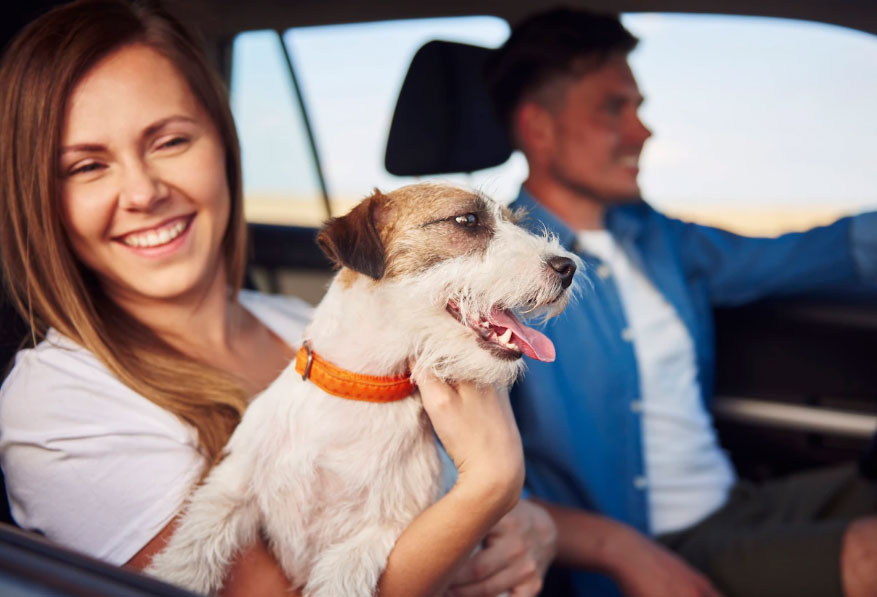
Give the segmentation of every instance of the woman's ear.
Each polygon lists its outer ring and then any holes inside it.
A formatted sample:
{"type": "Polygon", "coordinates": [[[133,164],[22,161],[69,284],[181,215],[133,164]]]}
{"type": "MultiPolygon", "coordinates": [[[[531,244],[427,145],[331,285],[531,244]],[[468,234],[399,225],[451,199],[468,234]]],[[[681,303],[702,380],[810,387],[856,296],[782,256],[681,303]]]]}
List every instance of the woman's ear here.
{"type": "Polygon", "coordinates": [[[386,203],[386,197],[376,188],[374,194],[361,202],[345,216],[330,219],[317,236],[318,245],[337,267],[346,267],[369,276],[377,280],[383,276],[385,267],[385,253],[377,227],[377,214],[386,203]]]}

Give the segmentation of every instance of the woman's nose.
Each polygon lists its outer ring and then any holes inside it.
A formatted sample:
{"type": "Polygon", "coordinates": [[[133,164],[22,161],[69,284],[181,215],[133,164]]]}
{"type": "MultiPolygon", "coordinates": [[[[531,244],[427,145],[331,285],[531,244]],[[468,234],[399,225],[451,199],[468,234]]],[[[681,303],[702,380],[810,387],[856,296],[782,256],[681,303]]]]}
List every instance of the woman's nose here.
{"type": "Polygon", "coordinates": [[[162,181],[160,176],[147,164],[140,161],[134,161],[123,167],[123,180],[120,195],[120,203],[123,208],[135,210],[149,210],[157,203],[168,196],[168,186],[162,181]]]}

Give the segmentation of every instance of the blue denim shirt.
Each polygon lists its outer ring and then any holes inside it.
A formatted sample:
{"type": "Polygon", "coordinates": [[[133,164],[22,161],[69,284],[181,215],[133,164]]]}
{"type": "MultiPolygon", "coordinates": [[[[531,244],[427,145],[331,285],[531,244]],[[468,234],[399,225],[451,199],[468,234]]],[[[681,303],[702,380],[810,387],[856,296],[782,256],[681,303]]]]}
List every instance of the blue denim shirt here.
{"type": "MultiPolygon", "coordinates": [[[[530,215],[521,223],[537,233],[545,228],[557,235],[563,245],[579,254],[586,266],[580,296],[562,315],[542,326],[556,346],[558,358],[553,364],[528,360],[528,370],[512,391],[512,402],[523,440],[527,471],[526,487],[530,494],[558,504],[595,511],[649,533],[647,483],[643,451],[638,369],[633,346],[624,332],[628,324],[616,286],[610,274],[597,275],[600,260],[575,248],[575,233],[523,190],[511,208],[525,207],[530,215]]],[[[643,203],[611,208],[604,223],[619,244],[634,248],[648,277],[673,306],[693,338],[700,385],[706,405],[711,402],[714,372],[714,336],[712,307],[741,304],[764,297],[846,287],[865,278],[877,281],[877,213],[842,219],[832,225],[770,239],[744,237],[721,230],[670,219],[643,203]]],[[[575,594],[612,594],[609,584],[588,574],[575,574],[575,594]]]]}

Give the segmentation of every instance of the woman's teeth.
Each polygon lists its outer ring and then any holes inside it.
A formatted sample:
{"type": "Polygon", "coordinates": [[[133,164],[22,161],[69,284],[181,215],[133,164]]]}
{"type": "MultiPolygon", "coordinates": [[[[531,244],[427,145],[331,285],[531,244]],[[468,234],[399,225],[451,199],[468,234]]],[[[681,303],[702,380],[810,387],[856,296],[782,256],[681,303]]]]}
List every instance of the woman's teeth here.
{"type": "Polygon", "coordinates": [[[188,224],[188,220],[180,220],[170,225],[162,228],[141,233],[127,235],[121,240],[125,245],[138,248],[150,248],[160,246],[168,243],[180,236],[186,228],[188,224]]]}

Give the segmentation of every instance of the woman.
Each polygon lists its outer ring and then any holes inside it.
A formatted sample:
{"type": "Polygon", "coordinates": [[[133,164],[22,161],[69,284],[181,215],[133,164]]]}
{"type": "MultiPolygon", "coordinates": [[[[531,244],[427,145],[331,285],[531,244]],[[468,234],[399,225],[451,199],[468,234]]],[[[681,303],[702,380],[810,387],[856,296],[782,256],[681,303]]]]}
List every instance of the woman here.
{"type": "MultiPolygon", "coordinates": [[[[273,383],[293,355],[309,310],[301,301],[239,291],[246,261],[237,137],[224,95],[186,31],[160,10],[122,1],[84,0],[54,10],[26,28],[10,46],[0,69],[0,88],[5,89],[0,114],[0,236],[3,273],[11,297],[30,325],[33,348],[21,351],[0,392],[0,452],[15,520],[23,527],[41,531],[50,538],[109,561],[141,570],[169,537],[184,498],[219,453],[250,400],[262,391],[284,391],[273,383]]],[[[379,587],[382,595],[428,595],[444,588],[458,564],[518,499],[523,473],[520,441],[504,395],[462,384],[456,389],[427,378],[418,380],[427,412],[461,474],[453,490],[414,520],[395,545],[379,587]],[[487,418],[502,424],[478,425],[487,418]]],[[[258,542],[237,558],[224,589],[226,594],[285,594],[289,584],[264,544],[258,542]]]]}

